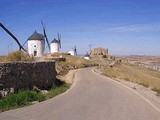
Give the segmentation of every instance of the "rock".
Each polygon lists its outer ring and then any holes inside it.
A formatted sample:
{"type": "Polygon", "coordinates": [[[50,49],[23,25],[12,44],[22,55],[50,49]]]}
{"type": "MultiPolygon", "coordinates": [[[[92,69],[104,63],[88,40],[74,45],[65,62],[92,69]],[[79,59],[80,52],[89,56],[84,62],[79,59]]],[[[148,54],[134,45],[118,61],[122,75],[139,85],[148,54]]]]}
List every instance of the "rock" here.
{"type": "Polygon", "coordinates": [[[10,93],[14,93],[14,88],[10,88],[10,93]]]}
{"type": "Polygon", "coordinates": [[[36,104],[40,102],[38,101],[33,101],[32,104],[36,104]]]}
{"type": "Polygon", "coordinates": [[[48,92],[47,90],[41,90],[41,93],[45,95],[49,93],[48,92]]]}
{"type": "Polygon", "coordinates": [[[0,96],[1,98],[7,96],[9,93],[9,91],[5,90],[0,90],[0,96]]]}
{"type": "Polygon", "coordinates": [[[42,91],[36,86],[33,86],[32,90],[38,92],[42,91]]]}

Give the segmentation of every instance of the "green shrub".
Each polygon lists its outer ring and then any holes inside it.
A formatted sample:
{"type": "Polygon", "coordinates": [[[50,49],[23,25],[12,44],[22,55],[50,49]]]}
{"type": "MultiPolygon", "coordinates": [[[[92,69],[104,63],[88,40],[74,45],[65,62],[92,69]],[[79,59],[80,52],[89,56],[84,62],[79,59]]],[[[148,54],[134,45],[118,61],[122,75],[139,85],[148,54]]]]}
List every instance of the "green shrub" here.
{"type": "Polygon", "coordinates": [[[40,92],[38,93],[34,91],[28,90],[20,90],[17,92],[9,95],[1,99],[0,100],[0,111],[4,111],[16,108],[25,106],[31,104],[32,104],[33,101],[38,101],[40,102],[46,100],[47,98],[51,98],[59,94],[64,92],[69,88],[69,84],[67,84],[61,81],[57,81],[52,87],[46,95],[45,95],[40,92]]]}
{"type": "Polygon", "coordinates": [[[43,93],[38,93],[33,91],[27,90],[21,90],[16,93],[11,94],[6,97],[1,99],[0,102],[0,110],[3,111],[8,110],[14,108],[21,107],[26,105],[31,104],[31,102],[35,101],[39,101],[40,102],[45,100],[46,99],[45,95],[41,94],[43,93]]]}
{"type": "Polygon", "coordinates": [[[51,98],[57,95],[66,91],[70,86],[69,84],[63,83],[60,85],[53,85],[48,94],[47,93],[47,98],[51,98]]]}

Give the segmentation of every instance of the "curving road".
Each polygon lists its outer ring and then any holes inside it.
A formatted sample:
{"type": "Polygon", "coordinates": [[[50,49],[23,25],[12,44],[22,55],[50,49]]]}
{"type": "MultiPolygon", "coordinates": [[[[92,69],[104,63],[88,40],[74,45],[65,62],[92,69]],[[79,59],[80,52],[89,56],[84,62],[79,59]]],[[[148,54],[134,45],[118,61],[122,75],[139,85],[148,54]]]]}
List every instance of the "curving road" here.
{"type": "Polygon", "coordinates": [[[66,93],[49,100],[36,104],[31,106],[18,109],[0,113],[0,120],[160,120],[160,113],[153,107],[143,99],[137,95],[133,92],[115,82],[95,73],[90,69],[84,69],[76,73],[75,77],[76,81],[76,85],[66,93]]]}

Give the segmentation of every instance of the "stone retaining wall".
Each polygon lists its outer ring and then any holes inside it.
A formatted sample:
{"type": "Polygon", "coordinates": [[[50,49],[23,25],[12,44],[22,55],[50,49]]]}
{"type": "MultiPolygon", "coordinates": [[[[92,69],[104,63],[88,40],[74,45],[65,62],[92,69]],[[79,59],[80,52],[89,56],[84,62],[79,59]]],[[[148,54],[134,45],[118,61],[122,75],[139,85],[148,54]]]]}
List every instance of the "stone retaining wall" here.
{"type": "Polygon", "coordinates": [[[0,63],[0,85],[4,87],[5,88],[14,88],[15,90],[24,88],[28,88],[32,89],[33,86],[37,86],[40,89],[46,89],[52,86],[52,85],[56,79],[56,73],[55,66],[55,62],[13,62],[9,63],[0,63]]]}

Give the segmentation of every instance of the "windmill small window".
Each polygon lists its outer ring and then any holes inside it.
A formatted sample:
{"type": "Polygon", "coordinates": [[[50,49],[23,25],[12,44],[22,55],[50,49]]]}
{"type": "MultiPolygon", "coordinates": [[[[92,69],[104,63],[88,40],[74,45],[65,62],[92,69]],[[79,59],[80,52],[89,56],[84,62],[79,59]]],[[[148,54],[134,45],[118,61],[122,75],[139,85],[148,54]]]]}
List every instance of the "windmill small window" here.
{"type": "Polygon", "coordinates": [[[36,48],[36,45],[34,45],[34,48],[36,48]]]}

